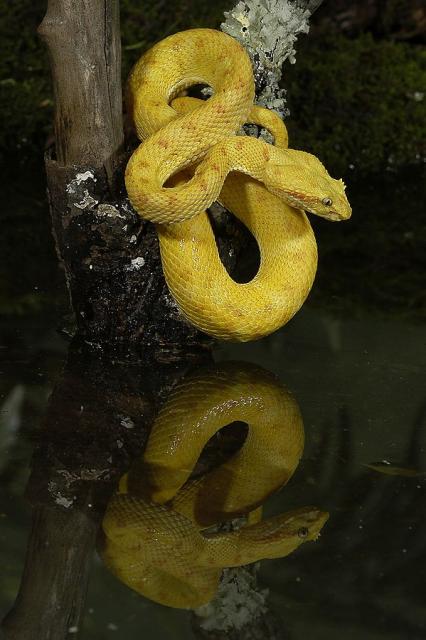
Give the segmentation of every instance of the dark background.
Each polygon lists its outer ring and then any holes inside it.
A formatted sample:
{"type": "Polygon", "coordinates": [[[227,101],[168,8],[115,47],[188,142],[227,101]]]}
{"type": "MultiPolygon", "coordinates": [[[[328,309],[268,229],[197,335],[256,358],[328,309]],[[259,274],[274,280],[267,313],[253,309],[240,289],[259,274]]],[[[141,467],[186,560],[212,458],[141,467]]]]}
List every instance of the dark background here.
{"type": "MultiPolygon", "coordinates": [[[[296,64],[285,66],[283,79],[291,114],[286,121],[290,134],[290,146],[311,151],[322,160],[332,175],[345,178],[354,213],[350,223],[336,226],[312,219],[318,238],[320,257],[318,276],[308,304],[325,306],[336,314],[371,312],[424,318],[426,305],[421,280],[425,265],[423,246],[426,236],[423,213],[424,201],[424,162],[426,131],[426,55],[424,45],[426,29],[425,11],[420,0],[403,1],[363,0],[357,3],[342,0],[324,3],[313,17],[310,35],[298,37],[296,64]]],[[[0,314],[34,315],[66,303],[61,273],[57,270],[45,194],[43,152],[47,141],[52,139],[52,100],[49,67],[46,52],[35,31],[45,12],[44,0],[0,1],[0,154],[2,185],[0,252],[0,314]]],[[[218,27],[230,2],[224,1],[191,0],[146,2],[121,0],[123,59],[123,79],[138,56],[152,43],[173,32],[194,26],[218,27]]]]}

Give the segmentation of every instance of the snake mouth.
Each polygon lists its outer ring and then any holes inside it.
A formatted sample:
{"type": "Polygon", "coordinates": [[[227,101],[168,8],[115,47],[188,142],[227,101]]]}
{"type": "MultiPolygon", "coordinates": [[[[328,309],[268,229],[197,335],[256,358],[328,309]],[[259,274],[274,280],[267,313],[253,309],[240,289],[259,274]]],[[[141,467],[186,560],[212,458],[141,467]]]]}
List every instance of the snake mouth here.
{"type": "Polygon", "coordinates": [[[347,215],[343,215],[335,211],[329,211],[326,213],[322,213],[315,211],[311,209],[305,208],[304,211],[308,214],[312,214],[323,218],[331,222],[341,222],[349,219],[351,214],[347,215]]]}
{"type": "Polygon", "coordinates": [[[328,220],[332,222],[338,222],[343,221],[347,219],[347,217],[342,216],[342,215],[335,212],[331,212],[327,217],[328,220]]]}

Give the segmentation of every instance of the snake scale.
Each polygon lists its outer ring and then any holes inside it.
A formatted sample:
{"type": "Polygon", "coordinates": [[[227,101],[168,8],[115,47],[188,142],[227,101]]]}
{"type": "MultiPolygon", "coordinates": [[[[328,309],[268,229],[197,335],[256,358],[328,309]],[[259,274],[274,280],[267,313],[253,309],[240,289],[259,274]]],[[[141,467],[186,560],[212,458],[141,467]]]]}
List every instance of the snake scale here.
{"type": "Polygon", "coordinates": [[[261,506],[267,497],[287,483],[296,469],[303,451],[304,433],[302,418],[296,400],[273,375],[257,366],[239,363],[225,363],[188,376],[175,388],[156,419],[142,460],[137,461],[121,481],[119,490],[110,501],[103,522],[104,538],[101,551],[104,562],[119,579],[135,591],[157,602],[173,607],[195,608],[211,600],[215,595],[223,568],[248,564],[263,558],[278,558],[290,554],[304,542],[316,539],[329,514],[314,507],[298,508],[262,521],[261,506]],[[230,458],[204,475],[190,479],[191,473],[204,446],[218,430],[236,420],[248,423],[248,434],[242,447],[230,458]],[[213,532],[210,527],[247,514],[248,524],[237,530],[213,532]]]}
{"type": "Polygon", "coordinates": [[[309,153],[287,148],[287,134],[284,124],[275,113],[254,105],[254,80],[251,62],[245,49],[233,38],[219,31],[208,29],[192,29],[171,35],[155,45],[140,58],[130,75],[127,93],[128,112],[141,142],[132,155],[126,169],[125,182],[130,201],[140,215],[156,224],[164,273],[169,290],[186,318],[199,329],[219,339],[245,341],[259,338],[276,330],[294,315],[307,297],[316,273],[317,253],[315,237],[304,211],[335,221],[349,219],[351,212],[343,182],[331,178],[319,160],[309,153]],[[256,276],[248,283],[236,283],[229,275],[219,257],[214,236],[206,210],[215,201],[219,201],[245,225],[256,239],[260,252],[260,265],[256,276]],[[275,139],[273,145],[249,136],[237,135],[246,122],[254,122],[269,130],[275,139]],[[212,87],[213,95],[205,101],[184,96],[188,88],[199,83],[212,87]]]}

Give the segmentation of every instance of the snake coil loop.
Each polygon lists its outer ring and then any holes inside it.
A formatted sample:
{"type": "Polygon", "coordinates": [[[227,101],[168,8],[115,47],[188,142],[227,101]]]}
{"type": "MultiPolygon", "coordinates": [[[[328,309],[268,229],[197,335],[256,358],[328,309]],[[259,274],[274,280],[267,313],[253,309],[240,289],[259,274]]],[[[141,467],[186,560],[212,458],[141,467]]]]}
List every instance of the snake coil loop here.
{"type": "Polygon", "coordinates": [[[351,213],[343,182],[332,179],[316,157],[304,152],[287,148],[287,131],[276,114],[253,104],[254,94],[253,72],[248,54],[236,40],[221,32],[208,29],[194,29],[175,34],[158,43],[141,58],[131,73],[128,86],[129,111],[142,144],[135,150],[127,166],[125,180],[129,198],[139,214],[157,225],[164,274],[172,295],[189,321],[204,332],[221,339],[246,341],[256,339],[275,331],[294,315],[307,297],[316,273],[317,255],[315,238],[304,209],[331,220],[345,220],[351,213]],[[216,199],[245,224],[257,241],[260,251],[260,267],[255,277],[248,283],[238,284],[229,275],[220,260],[206,210],[216,199]],[[274,146],[249,136],[238,135],[244,122],[254,122],[270,130],[275,140],[274,146]],[[205,101],[178,95],[195,83],[205,83],[212,87],[213,95],[205,101]]]}

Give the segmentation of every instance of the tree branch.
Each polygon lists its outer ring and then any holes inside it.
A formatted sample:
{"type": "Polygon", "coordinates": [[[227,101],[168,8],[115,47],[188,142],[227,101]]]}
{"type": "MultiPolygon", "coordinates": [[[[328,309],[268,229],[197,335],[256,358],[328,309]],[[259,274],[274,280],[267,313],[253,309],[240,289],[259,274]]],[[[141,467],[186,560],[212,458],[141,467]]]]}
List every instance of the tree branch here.
{"type": "Polygon", "coordinates": [[[47,12],[39,28],[39,34],[48,46],[50,56],[56,108],[55,115],[56,159],[60,166],[78,165],[104,166],[109,177],[113,172],[114,161],[119,152],[123,142],[121,77],[121,60],[119,14],[119,0],[49,0],[47,12]]]}
{"type": "Polygon", "coordinates": [[[173,340],[180,344],[199,342],[200,335],[182,316],[168,293],[162,272],[159,250],[154,227],[143,221],[132,209],[124,194],[123,174],[127,156],[122,150],[123,140],[119,0],[48,0],[47,13],[39,28],[40,35],[47,44],[50,56],[56,107],[55,116],[56,154],[51,148],[46,155],[46,170],[51,214],[58,255],[63,264],[78,332],[90,342],[110,348],[131,349],[140,344],[142,336],[161,344],[173,340]]]}

